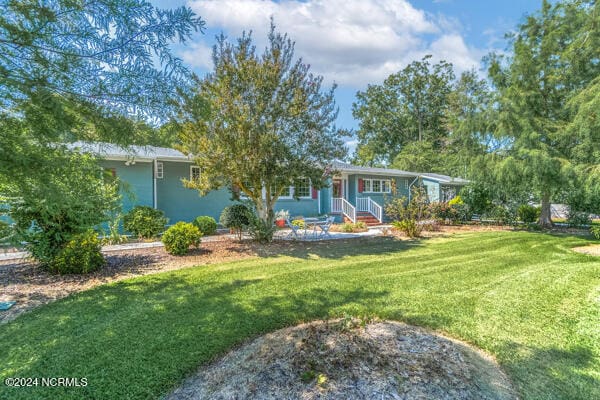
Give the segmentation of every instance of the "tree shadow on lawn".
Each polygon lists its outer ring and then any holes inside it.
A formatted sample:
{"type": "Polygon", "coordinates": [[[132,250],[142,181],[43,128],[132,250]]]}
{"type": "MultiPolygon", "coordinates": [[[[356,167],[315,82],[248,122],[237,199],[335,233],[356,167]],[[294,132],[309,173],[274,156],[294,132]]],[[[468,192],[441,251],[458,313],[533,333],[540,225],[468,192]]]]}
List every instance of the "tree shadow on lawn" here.
{"type": "Polygon", "coordinates": [[[256,245],[255,250],[259,257],[263,257],[286,256],[303,259],[313,259],[317,258],[338,259],[349,256],[364,255],[379,255],[386,254],[413,249],[423,246],[423,242],[429,238],[423,238],[408,240],[401,240],[391,237],[364,237],[360,238],[314,241],[294,241],[284,242],[280,241],[265,245],[256,245]]]}
{"type": "MultiPolygon", "coordinates": [[[[35,310],[0,328],[0,342],[7,351],[0,352],[0,376],[45,377],[51,376],[86,377],[89,383],[85,388],[18,388],[0,387],[0,398],[89,398],[155,398],[172,390],[201,365],[208,363],[234,347],[264,333],[311,320],[350,315],[375,315],[388,301],[390,293],[386,290],[366,290],[360,287],[344,288],[334,287],[335,283],[313,282],[313,287],[282,288],[278,290],[263,279],[236,279],[223,283],[216,274],[201,279],[192,271],[147,276],[142,279],[121,281],[76,294],[35,310]]],[[[524,347],[511,342],[500,344],[498,352],[503,365],[528,398],[543,397],[556,393],[556,398],[583,398],[585,388],[599,387],[597,379],[584,375],[580,370],[594,361],[594,355],[589,348],[576,347],[571,350],[548,348],[524,347]]],[[[442,330],[452,324],[452,317],[427,313],[420,315],[404,312],[400,303],[392,312],[379,316],[442,330]]]]}
{"type": "Polygon", "coordinates": [[[351,304],[363,309],[378,299],[389,295],[384,291],[313,288],[291,292],[284,290],[277,294],[257,296],[255,292],[261,290],[261,279],[236,280],[229,283],[201,281],[194,285],[193,279],[171,274],[168,279],[149,276],[142,280],[122,281],[79,293],[37,309],[5,325],[0,327],[0,340],[7,352],[0,352],[0,365],[4,366],[1,376],[61,376],[88,377],[89,386],[81,388],[0,388],[0,398],[43,398],[51,394],[55,398],[142,398],[155,397],[169,391],[201,364],[208,362],[234,346],[261,334],[304,321],[329,317],[337,308],[351,304]]]}
{"type": "Polygon", "coordinates": [[[591,367],[599,365],[598,356],[590,348],[579,345],[566,349],[562,349],[551,347],[538,347],[528,346],[514,342],[501,344],[498,352],[501,365],[508,373],[519,392],[526,398],[540,398],[580,400],[596,399],[600,398],[600,381],[597,377],[598,370],[596,370],[596,377],[591,374],[591,367]]]}

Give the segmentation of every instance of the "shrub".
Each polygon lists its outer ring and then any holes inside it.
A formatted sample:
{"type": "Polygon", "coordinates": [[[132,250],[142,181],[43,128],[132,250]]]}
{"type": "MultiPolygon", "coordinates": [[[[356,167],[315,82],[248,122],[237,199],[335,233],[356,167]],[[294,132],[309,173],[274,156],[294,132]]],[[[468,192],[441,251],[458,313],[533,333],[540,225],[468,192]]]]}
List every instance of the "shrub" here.
{"type": "Polygon", "coordinates": [[[457,205],[461,205],[465,204],[460,195],[457,195],[449,201],[448,200],[448,204],[452,206],[457,205]]]}
{"type": "Polygon", "coordinates": [[[367,231],[368,229],[367,225],[363,222],[359,221],[355,223],[349,223],[349,222],[333,226],[331,230],[333,231],[337,231],[346,233],[350,233],[363,232],[367,231]]]}
{"type": "Polygon", "coordinates": [[[168,220],[164,215],[163,211],[147,206],[136,206],[126,214],[123,219],[125,230],[141,238],[153,238],[163,231],[168,220]]]}
{"type": "Polygon", "coordinates": [[[241,240],[242,236],[243,229],[249,226],[252,218],[253,217],[252,212],[248,207],[242,204],[235,204],[224,208],[222,212],[220,218],[220,223],[227,228],[232,229],[238,235],[238,239],[241,240]]]}
{"type": "Polygon", "coordinates": [[[192,223],[202,232],[203,236],[206,236],[215,234],[217,230],[217,224],[214,218],[207,216],[198,216],[192,223]]]}
{"type": "Polygon", "coordinates": [[[460,203],[462,204],[454,204],[453,207],[456,211],[456,216],[458,221],[470,221],[473,215],[468,205],[464,203],[460,203]]]}
{"type": "Polygon", "coordinates": [[[540,208],[536,207],[527,204],[523,204],[518,207],[517,211],[517,215],[520,220],[525,223],[532,223],[537,221],[539,217],[541,212],[540,208]]]}
{"type": "Polygon", "coordinates": [[[600,226],[598,225],[592,225],[590,228],[590,233],[598,240],[600,240],[600,226]]]}
{"type": "Polygon", "coordinates": [[[453,206],[448,203],[440,202],[430,203],[429,210],[430,214],[432,218],[442,221],[449,221],[455,224],[459,219],[459,215],[457,209],[453,206]]]}
{"type": "Polygon", "coordinates": [[[105,260],[101,252],[101,243],[94,231],[90,230],[87,232],[73,236],[58,253],[56,257],[50,262],[46,266],[51,273],[66,274],[72,273],[78,274],[91,272],[97,270],[105,264],[105,260]]]}
{"type": "Polygon", "coordinates": [[[392,222],[392,224],[395,228],[399,230],[411,238],[418,237],[420,236],[422,230],[422,226],[417,223],[417,221],[410,219],[404,219],[406,220],[392,222]]]}
{"type": "Polygon", "coordinates": [[[567,222],[569,226],[576,227],[586,226],[591,224],[591,219],[589,214],[585,212],[577,211],[569,211],[568,215],[567,222]]]}
{"type": "Polygon", "coordinates": [[[305,228],[305,224],[304,220],[300,219],[296,219],[291,222],[292,224],[293,225],[299,227],[300,229],[304,229],[305,228]]]}
{"type": "Polygon", "coordinates": [[[108,232],[105,232],[103,237],[102,244],[111,245],[121,244],[127,242],[127,238],[125,235],[121,235],[119,228],[120,223],[121,219],[121,215],[116,213],[108,224],[108,232]]]}
{"type": "Polygon", "coordinates": [[[188,251],[190,246],[194,245],[194,246],[198,247],[201,241],[202,233],[196,226],[191,223],[188,223],[180,221],[166,230],[162,237],[162,241],[165,245],[165,249],[169,254],[176,255],[185,255],[188,251]]]}
{"type": "Polygon", "coordinates": [[[486,217],[492,220],[496,223],[500,225],[510,224],[514,223],[516,217],[507,207],[500,205],[495,205],[486,215],[486,217]]]}
{"type": "Polygon", "coordinates": [[[272,224],[270,224],[255,216],[248,227],[248,232],[252,239],[260,243],[268,243],[272,241],[274,232],[276,231],[276,227],[272,224]]]}
{"type": "Polygon", "coordinates": [[[481,183],[474,182],[464,187],[460,193],[461,200],[468,206],[471,213],[482,215],[488,213],[493,206],[491,198],[490,190],[481,183]]]}
{"type": "Polygon", "coordinates": [[[12,234],[10,226],[7,222],[0,220],[0,244],[4,243],[9,241],[11,234],[12,234]]]}

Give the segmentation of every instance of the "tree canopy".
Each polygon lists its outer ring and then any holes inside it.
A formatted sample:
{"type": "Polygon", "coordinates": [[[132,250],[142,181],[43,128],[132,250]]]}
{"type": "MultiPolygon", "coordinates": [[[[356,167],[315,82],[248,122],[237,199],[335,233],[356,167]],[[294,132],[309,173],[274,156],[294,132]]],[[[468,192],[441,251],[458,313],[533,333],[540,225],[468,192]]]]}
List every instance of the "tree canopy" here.
{"type": "Polygon", "coordinates": [[[233,43],[220,36],[213,50],[214,71],[198,82],[196,90],[188,96],[182,107],[178,124],[180,131],[180,148],[184,153],[193,155],[201,170],[200,179],[186,184],[203,192],[220,187],[229,186],[247,196],[254,204],[261,219],[272,224],[274,202],[291,186],[302,186],[309,180],[312,187],[318,189],[325,185],[329,167],[332,161],[345,155],[345,148],[342,141],[343,132],[335,128],[334,124],[337,114],[334,98],[334,87],[327,91],[322,90],[323,78],[312,74],[301,59],[294,60],[294,44],[287,36],[276,32],[272,22],[267,46],[262,55],[257,54],[251,35],[245,33],[233,43]]]}
{"type": "MultiPolygon", "coordinates": [[[[7,0],[0,2],[0,192],[20,207],[39,206],[52,211],[58,220],[65,217],[64,213],[83,224],[97,223],[112,206],[112,191],[95,189],[106,183],[97,168],[90,167],[87,159],[73,153],[64,143],[80,140],[103,140],[121,144],[152,141],[153,125],[162,119],[167,120],[170,102],[176,95],[178,87],[189,82],[190,73],[171,52],[170,46],[173,41],[185,42],[194,31],[202,30],[204,23],[186,7],[163,11],[142,0],[121,1],[117,0],[25,0],[7,0]],[[109,197],[91,203],[107,207],[64,206],[77,203],[72,193],[86,193],[81,199],[90,198],[89,194],[109,197]],[[76,216],[71,213],[91,213],[88,217],[76,216]],[[71,192],[65,194],[65,189],[75,185],[71,192]],[[79,174],[75,165],[80,163],[79,174]]],[[[22,213],[18,224],[26,226],[25,217],[35,218],[36,213],[22,213]]],[[[31,222],[41,227],[40,222],[32,218],[31,222]]]]}
{"type": "Polygon", "coordinates": [[[582,114],[582,103],[594,102],[589,95],[600,72],[599,57],[583,47],[586,37],[595,42],[598,35],[598,26],[589,25],[589,19],[594,19],[599,6],[579,0],[552,4],[545,0],[540,11],[528,17],[511,38],[512,55],[508,57],[492,56],[489,70],[490,76],[499,95],[497,136],[510,138],[511,145],[493,169],[499,183],[504,184],[507,191],[524,186],[541,199],[542,209],[540,224],[550,226],[550,203],[565,193],[577,191],[584,180],[581,173],[599,161],[593,137],[598,131],[589,126],[589,114],[582,114]]]}

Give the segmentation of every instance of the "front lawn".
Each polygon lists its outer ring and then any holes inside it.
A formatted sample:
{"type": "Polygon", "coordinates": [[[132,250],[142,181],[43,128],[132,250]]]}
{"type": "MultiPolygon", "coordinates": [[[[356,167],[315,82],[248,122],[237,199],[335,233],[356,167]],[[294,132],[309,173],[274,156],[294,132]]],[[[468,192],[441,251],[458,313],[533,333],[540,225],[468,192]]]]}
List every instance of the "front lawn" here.
{"type": "Polygon", "coordinates": [[[0,327],[0,377],[87,377],[88,386],[76,388],[10,388],[0,385],[0,398],[144,399],[160,397],[178,385],[185,376],[244,340],[298,322],[345,315],[372,315],[428,327],[470,342],[494,355],[512,379],[524,399],[587,399],[600,397],[600,258],[570,252],[571,247],[588,243],[580,238],[521,232],[489,232],[410,242],[381,238],[343,242],[311,243],[295,249],[293,254],[252,259],[150,275],[100,286],[39,308],[0,327]]]}

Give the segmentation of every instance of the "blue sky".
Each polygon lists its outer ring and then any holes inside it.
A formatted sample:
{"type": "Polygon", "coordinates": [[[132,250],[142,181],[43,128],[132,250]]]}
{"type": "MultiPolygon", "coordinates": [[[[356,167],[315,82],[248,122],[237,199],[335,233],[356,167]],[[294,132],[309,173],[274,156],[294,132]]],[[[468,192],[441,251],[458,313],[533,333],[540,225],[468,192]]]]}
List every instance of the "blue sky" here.
{"type": "Polygon", "coordinates": [[[263,48],[270,16],[274,17],[279,30],[288,33],[296,43],[296,54],[309,64],[313,71],[324,76],[326,84],[338,83],[336,98],[340,111],[337,126],[353,130],[358,126],[351,113],[351,107],[357,90],[362,90],[370,83],[379,84],[390,74],[398,71],[411,61],[420,59],[424,54],[432,54],[435,60],[444,59],[454,64],[458,73],[468,69],[480,69],[482,56],[492,51],[505,51],[504,34],[515,28],[525,15],[539,9],[542,0],[312,0],[298,1],[278,0],[195,0],[181,1],[153,0],[154,4],[163,8],[188,5],[208,24],[204,35],[195,35],[193,41],[184,47],[178,46],[173,49],[195,71],[201,75],[211,69],[210,50],[215,41],[215,35],[222,32],[231,38],[238,37],[243,30],[252,30],[259,48],[263,48]]]}

